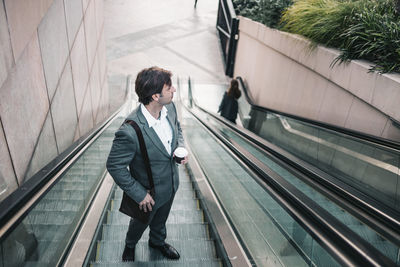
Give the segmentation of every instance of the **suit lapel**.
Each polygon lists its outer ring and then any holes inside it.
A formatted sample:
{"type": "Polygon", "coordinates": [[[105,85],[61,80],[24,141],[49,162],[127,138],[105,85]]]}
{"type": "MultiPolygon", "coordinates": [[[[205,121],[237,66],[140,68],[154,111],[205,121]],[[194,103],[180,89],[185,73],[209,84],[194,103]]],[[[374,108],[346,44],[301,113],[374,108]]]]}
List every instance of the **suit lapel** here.
{"type": "Polygon", "coordinates": [[[174,146],[176,138],[176,128],[172,122],[171,118],[170,117],[170,112],[168,109],[167,118],[167,119],[170,125],[172,131],[172,135],[171,150],[173,154],[175,148],[174,146]]]}
{"type": "Polygon", "coordinates": [[[149,138],[153,143],[160,151],[162,153],[167,157],[169,158],[170,156],[167,151],[162,142],[155,131],[154,130],[154,129],[149,127],[147,121],[142,113],[140,107],[137,112],[138,118],[140,122],[141,124],[142,122],[144,132],[149,138]]]}

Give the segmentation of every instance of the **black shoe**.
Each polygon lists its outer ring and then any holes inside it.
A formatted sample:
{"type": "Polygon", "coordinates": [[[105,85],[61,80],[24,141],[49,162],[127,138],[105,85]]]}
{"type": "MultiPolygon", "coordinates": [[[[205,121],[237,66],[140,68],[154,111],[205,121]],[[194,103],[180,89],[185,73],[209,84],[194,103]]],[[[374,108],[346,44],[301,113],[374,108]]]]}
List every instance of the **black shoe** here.
{"type": "Polygon", "coordinates": [[[180,258],[180,255],[176,249],[170,245],[166,243],[160,246],[155,245],[150,242],[149,241],[149,246],[152,248],[159,250],[166,258],[171,259],[175,259],[175,260],[180,258]]]}
{"type": "Polygon", "coordinates": [[[125,246],[122,257],[122,261],[134,261],[135,259],[135,247],[131,248],[125,245],[125,246]]]}

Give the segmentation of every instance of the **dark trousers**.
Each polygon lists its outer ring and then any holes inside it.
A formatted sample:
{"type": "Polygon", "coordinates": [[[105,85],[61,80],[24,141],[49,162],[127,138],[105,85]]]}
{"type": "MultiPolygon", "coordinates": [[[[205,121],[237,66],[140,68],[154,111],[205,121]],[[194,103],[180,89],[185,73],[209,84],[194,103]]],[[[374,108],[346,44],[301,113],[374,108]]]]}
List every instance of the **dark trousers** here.
{"type": "Polygon", "coordinates": [[[145,224],[137,220],[131,218],[126,236],[125,242],[128,247],[133,248],[137,243],[148,226],[150,226],[149,240],[152,244],[157,245],[163,245],[165,241],[167,235],[166,228],[166,222],[168,218],[175,194],[173,194],[170,200],[155,210],[153,210],[150,216],[149,223],[145,224]]]}

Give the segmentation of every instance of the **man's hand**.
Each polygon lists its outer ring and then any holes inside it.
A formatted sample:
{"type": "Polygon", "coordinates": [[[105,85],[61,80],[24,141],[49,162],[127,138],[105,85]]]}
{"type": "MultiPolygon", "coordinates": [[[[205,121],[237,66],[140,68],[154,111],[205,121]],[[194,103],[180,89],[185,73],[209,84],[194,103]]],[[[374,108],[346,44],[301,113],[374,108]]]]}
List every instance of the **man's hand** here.
{"type": "Polygon", "coordinates": [[[155,202],[152,197],[148,192],[145,197],[139,204],[139,208],[145,212],[150,211],[152,211],[152,206],[154,206],[155,202]]]}
{"type": "Polygon", "coordinates": [[[188,163],[188,156],[184,157],[185,158],[181,161],[181,165],[182,163],[183,165],[187,163],[188,163]]]}

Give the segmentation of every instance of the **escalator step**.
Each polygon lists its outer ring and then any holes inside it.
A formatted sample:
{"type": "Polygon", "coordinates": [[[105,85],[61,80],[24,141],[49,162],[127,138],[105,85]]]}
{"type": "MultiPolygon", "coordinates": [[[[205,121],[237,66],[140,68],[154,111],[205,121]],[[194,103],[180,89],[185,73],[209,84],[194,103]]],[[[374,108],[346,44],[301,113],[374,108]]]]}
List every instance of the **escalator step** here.
{"type": "MultiPolygon", "coordinates": [[[[197,201],[197,199],[188,199],[179,198],[175,199],[172,206],[172,210],[197,210],[199,209],[199,205],[197,201]]],[[[115,199],[117,200],[113,200],[111,207],[111,211],[118,211],[121,204],[122,199],[115,199]]]]}
{"type": "Polygon", "coordinates": [[[71,224],[76,214],[76,212],[66,211],[61,212],[59,211],[40,211],[32,210],[28,215],[26,218],[26,223],[33,225],[39,224],[54,225],[62,225],[71,224]]]}
{"type": "Polygon", "coordinates": [[[72,183],[74,182],[63,181],[65,182],[59,182],[54,186],[52,190],[78,190],[87,191],[90,189],[92,185],[90,183],[79,181],[72,183]]]}
{"type": "MultiPolygon", "coordinates": [[[[170,244],[178,250],[181,256],[179,262],[184,262],[187,260],[205,260],[216,259],[216,253],[214,243],[214,241],[208,240],[173,240],[170,244]]],[[[99,241],[98,245],[96,261],[120,261],[125,244],[125,241],[105,241],[107,242],[99,241]]],[[[142,239],[136,246],[136,251],[135,260],[147,262],[172,262],[167,259],[157,250],[153,249],[148,246],[147,240],[142,239]]]]}
{"type": "Polygon", "coordinates": [[[65,234],[66,232],[70,226],[68,225],[59,225],[39,224],[34,224],[36,225],[32,225],[33,231],[37,240],[40,242],[44,242],[59,241],[64,239],[65,238],[65,234]]]}
{"type": "Polygon", "coordinates": [[[138,261],[132,262],[94,262],[89,265],[96,267],[114,267],[121,266],[144,267],[188,267],[186,266],[195,267],[221,267],[223,266],[221,261],[216,259],[208,260],[199,260],[186,260],[183,262],[179,261],[149,262],[138,261]]]}
{"type": "MultiPolygon", "coordinates": [[[[191,189],[178,189],[178,190],[175,196],[175,199],[179,198],[183,198],[192,199],[196,197],[196,196],[195,192],[191,189]]],[[[119,189],[120,190],[115,191],[114,199],[122,199],[123,191],[119,189]]]]}
{"type": "MultiPolygon", "coordinates": [[[[205,240],[209,240],[209,232],[207,223],[190,223],[186,224],[168,224],[167,228],[168,240],[199,240],[197,239],[205,240]]],[[[125,240],[126,233],[128,228],[128,224],[124,225],[103,225],[102,239],[107,241],[112,240],[118,241],[117,240],[121,241],[125,240]]],[[[142,237],[147,237],[149,233],[149,229],[146,229],[142,237]]]]}
{"type": "Polygon", "coordinates": [[[57,211],[61,212],[68,211],[78,211],[78,210],[82,205],[82,201],[76,200],[61,200],[63,199],[57,200],[43,199],[35,206],[34,210],[39,211],[57,211]]]}
{"type": "Polygon", "coordinates": [[[97,175],[102,174],[104,170],[100,168],[90,169],[83,168],[81,169],[75,169],[70,168],[72,169],[68,170],[68,174],[69,176],[76,175],[89,175],[87,176],[93,175],[97,175]]]}
{"type": "Polygon", "coordinates": [[[81,201],[85,199],[88,192],[89,191],[77,190],[52,190],[45,195],[45,199],[52,200],[72,200],[70,199],[77,200],[81,200],[81,201]]]}
{"type": "MultiPolygon", "coordinates": [[[[201,210],[177,210],[175,211],[171,210],[166,224],[194,223],[203,223],[204,221],[203,214],[201,210]]],[[[117,211],[113,212],[108,211],[107,214],[107,222],[110,224],[123,224],[127,225],[129,223],[130,217],[127,216],[117,211]]]]}
{"type": "Polygon", "coordinates": [[[399,252],[397,247],[387,241],[376,241],[375,246],[376,247],[383,253],[389,257],[389,258],[398,263],[399,262],[398,255],[399,252]]]}

